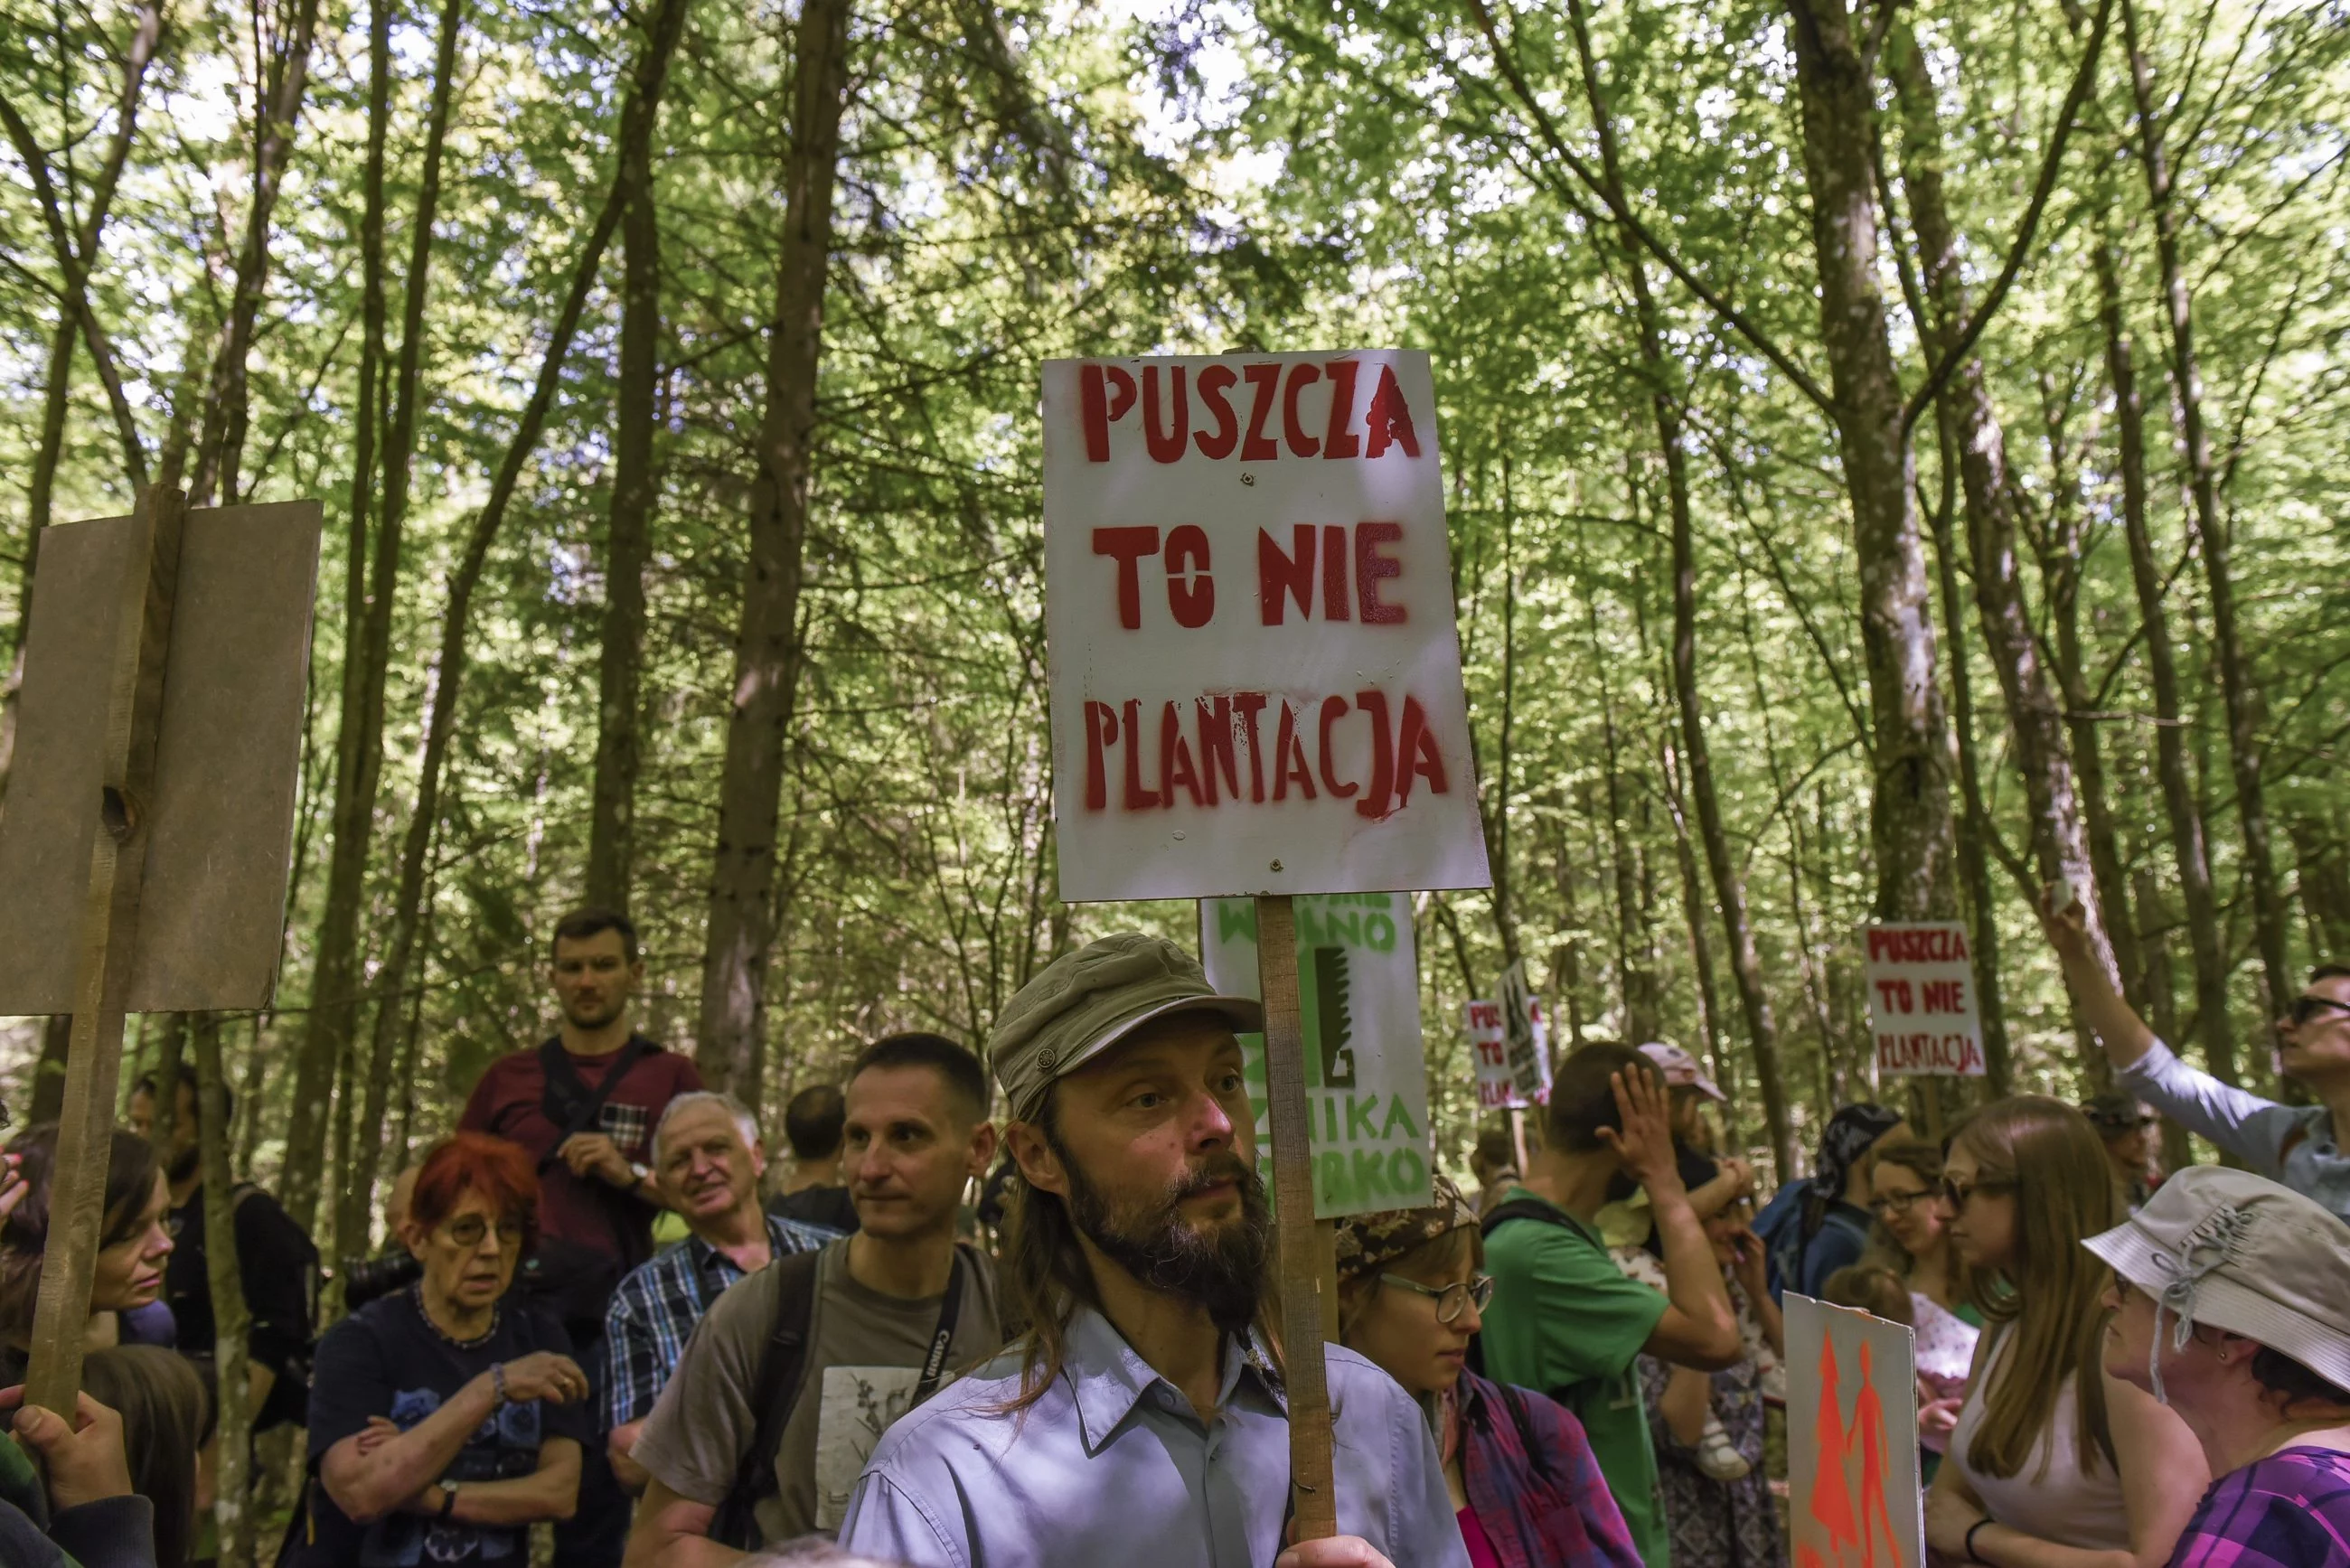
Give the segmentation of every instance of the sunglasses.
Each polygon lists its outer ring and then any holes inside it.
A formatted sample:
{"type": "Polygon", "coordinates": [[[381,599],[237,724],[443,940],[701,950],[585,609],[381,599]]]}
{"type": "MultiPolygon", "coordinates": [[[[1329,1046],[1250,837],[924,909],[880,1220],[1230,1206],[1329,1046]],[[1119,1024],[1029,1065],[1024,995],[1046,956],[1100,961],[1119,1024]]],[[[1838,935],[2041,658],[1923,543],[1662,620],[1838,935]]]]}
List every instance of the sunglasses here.
{"type": "MultiPolygon", "coordinates": [[[[477,1248],[490,1232],[489,1224],[481,1215],[475,1214],[462,1217],[443,1226],[441,1233],[457,1246],[468,1250],[477,1248]]],[[[519,1221],[503,1221],[496,1226],[496,1236],[502,1249],[518,1248],[524,1238],[524,1227],[519,1221]]]]}
{"type": "Polygon", "coordinates": [[[1934,1189],[1921,1189],[1911,1192],[1881,1195],[1871,1199],[1868,1204],[1870,1210],[1878,1215],[1888,1217],[1895,1213],[1908,1210],[1921,1200],[1936,1196],[1934,1189]]]}
{"type": "Polygon", "coordinates": [[[2314,995],[2303,995],[2294,999],[2287,1013],[2296,1026],[2304,1026],[2331,1012],[2350,1013],[2350,1004],[2326,997],[2314,995]]]}
{"type": "Polygon", "coordinates": [[[1481,1274],[1467,1282],[1458,1282],[1440,1288],[1429,1286],[1396,1274],[1381,1273],[1380,1282],[1436,1299],[1438,1322],[1447,1324],[1456,1322],[1472,1302],[1481,1314],[1489,1306],[1494,1293],[1495,1282],[1492,1276],[1481,1274]]]}
{"type": "Polygon", "coordinates": [[[1963,1210],[1972,1196],[1979,1192],[1989,1194],[2015,1191],[2020,1184],[2012,1179],[1980,1178],[1972,1182],[1962,1184],[1946,1176],[1940,1183],[1939,1191],[1941,1197],[1955,1211],[1963,1210]]]}

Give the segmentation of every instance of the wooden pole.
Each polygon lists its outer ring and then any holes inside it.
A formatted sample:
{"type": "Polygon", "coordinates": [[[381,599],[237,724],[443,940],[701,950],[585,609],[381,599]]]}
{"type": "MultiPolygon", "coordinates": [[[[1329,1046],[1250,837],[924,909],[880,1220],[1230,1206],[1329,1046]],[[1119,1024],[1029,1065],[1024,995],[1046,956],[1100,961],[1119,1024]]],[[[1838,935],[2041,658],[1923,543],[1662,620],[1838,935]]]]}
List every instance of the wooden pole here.
{"type": "Polygon", "coordinates": [[[1525,1114],[1523,1108],[1513,1106],[1507,1113],[1515,1168],[1522,1179],[1528,1175],[1529,1157],[1525,1134],[1525,1114]]]}
{"type": "Polygon", "coordinates": [[[147,807],[151,796],[158,727],[186,504],[181,492],[151,486],[141,493],[132,516],[112,659],[97,831],[80,920],[77,981],[49,1223],[31,1344],[26,1399],[71,1419],[79,1386],[94,1262],[104,1215],[104,1196],[147,843],[147,807]]]}
{"type": "Polygon", "coordinates": [[[1295,1541],[1326,1540],[1337,1534],[1331,1425],[1323,1345],[1326,1323],[1335,1316],[1333,1226],[1315,1222],[1310,1132],[1293,909],[1286,896],[1259,896],[1254,900],[1261,993],[1263,1002],[1265,1054],[1281,1282],[1282,1334],[1289,1426],[1295,1541]]]}

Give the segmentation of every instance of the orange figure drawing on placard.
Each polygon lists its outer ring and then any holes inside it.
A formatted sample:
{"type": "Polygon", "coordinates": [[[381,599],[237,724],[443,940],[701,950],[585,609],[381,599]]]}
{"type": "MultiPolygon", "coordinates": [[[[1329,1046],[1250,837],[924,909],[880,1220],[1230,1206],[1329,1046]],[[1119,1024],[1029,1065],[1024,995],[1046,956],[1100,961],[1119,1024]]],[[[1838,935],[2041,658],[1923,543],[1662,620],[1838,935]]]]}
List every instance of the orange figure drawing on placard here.
{"type": "Polygon", "coordinates": [[[1808,1438],[1807,1489],[1797,1492],[1792,1542],[1796,1568],[1918,1568],[1917,1549],[1898,1521],[1915,1518],[1914,1472],[1895,1446],[1900,1439],[1887,1411],[1876,1377],[1878,1358],[1867,1338],[1857,1334],[1821,1333],[1814,1354],[1806,1346],[1804,1356],[1816,1367],[1817,1395],[1804,1405],[1814,1413],[1808,1438]],[[1844,1376],[1856,1371],[1856,1384],[1847,1398],[1844,1376]],[[1838,1355],[1839,1340],[1852,1364],[1848,1367],[1838,1355]]]}

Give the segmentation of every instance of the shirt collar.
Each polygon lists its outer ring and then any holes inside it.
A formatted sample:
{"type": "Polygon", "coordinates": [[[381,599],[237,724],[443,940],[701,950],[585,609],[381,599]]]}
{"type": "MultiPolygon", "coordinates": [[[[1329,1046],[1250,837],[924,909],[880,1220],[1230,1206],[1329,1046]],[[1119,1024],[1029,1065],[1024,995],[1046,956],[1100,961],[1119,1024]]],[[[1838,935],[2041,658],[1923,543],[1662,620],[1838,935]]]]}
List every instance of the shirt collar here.
{"type": "MultiPolygon", "coordinates": [[[[1136,1352],[1106,1316],[1087,1305],[1075,1305],[1066,1327],[1064,1375],[1069,1382],[1088,1454],[1098,1454],[1145,1397],[1164,1398],[1168,1409],[1190,1417],[1191,1413],[1182,1395],[1136,1352]]],[[[1220,1409],[1232,1404],[1244,1376],[1275,1411],[1285,1416],[1285,1397],[1254,1334],[1244,1340],[1228,1337],[1218,1398],[1220,1409]]]]}

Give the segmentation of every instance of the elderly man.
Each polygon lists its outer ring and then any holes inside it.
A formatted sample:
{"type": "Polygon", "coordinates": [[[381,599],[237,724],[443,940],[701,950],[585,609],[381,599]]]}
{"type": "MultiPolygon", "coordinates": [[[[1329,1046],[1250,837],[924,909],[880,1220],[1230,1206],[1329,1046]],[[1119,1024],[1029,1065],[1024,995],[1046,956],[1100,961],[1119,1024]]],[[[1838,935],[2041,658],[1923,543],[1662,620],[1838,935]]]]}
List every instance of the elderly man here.
{"type": "Polygon", "coordinates": [[[671,1100],[653,1133],[654,1173],[665,1200],[685,1220],[691,1233],[685,1241],[633,1271],[618,1288],[606,1319],[608,1369],[605,1413],[608,1452],[615,1472],[630,1492],[641,1492],[649,1477],[631,1456],[644,1420],[681,1357],[686,1341],[712,1302],[736,1281],[781,1256],[818,1249],[838,1234],[827,1229],[762,1213],[757,1194],[765,1162],[755,1120],[729,1095],[696,1090],[671,1100]]]}
{"type": "Polygon", "coordinates": [[[1237,1031],[1261,1027],[1258,1003],[1215,993],[1191,956],[1158,938],[1121,933],[1049,964],[1003,1011],[988,1053],[1012,1116],[1005,1140],[1019,1167],[1003,1256],[1007,1296],[1033,1325],[1026,1339],[901,1419],[880,1440],[849,1502],[840,1543],[874,1557],[969,1568],[1012,1564],[1144,1563],[1160,1568],[1466,1568],[1469,1561],[1427,1422],[1410,1397],[1368,1360],[1337,1346],[1295,1348],[1325,1355],[1332,1414],[1338,1538],[1282,1550],[1289,1492],[1288,1421],[1281,1376],[1260,1315],[1269,1292],[1269,1223],[1237,1031]]]}

